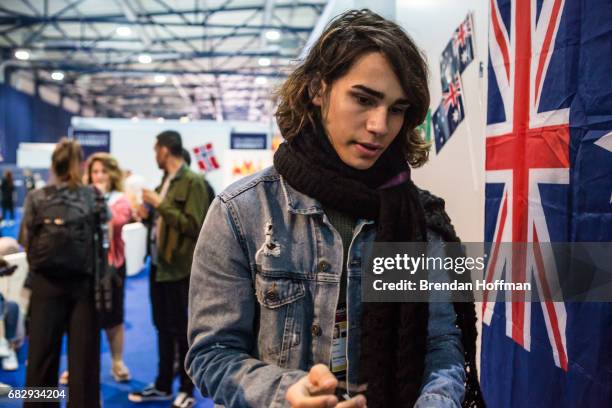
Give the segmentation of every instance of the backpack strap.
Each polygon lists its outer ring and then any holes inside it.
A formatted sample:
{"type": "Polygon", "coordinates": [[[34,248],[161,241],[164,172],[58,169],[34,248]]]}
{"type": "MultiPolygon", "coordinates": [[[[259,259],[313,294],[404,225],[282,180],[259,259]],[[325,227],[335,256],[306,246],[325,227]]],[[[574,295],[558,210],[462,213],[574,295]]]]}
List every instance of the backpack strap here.
{"type": "Polygon", "coordinates": [[[45,199],[48,199],[57,192],[58,189],[56,185],[49,185],[51,186],[46,186],[42,189],[44,193],[45,199]]]}

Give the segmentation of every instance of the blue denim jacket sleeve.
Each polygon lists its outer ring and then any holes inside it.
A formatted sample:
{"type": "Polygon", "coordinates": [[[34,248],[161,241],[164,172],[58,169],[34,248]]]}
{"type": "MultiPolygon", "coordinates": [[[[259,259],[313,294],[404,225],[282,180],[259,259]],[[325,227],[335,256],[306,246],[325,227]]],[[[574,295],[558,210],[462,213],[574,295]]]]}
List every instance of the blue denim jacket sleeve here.
{"type": "MultiPolygon", "coordinates": [[[[427,345],[427,352],[425,360],[425,369],[420,396],[415,404],[415,408],[451,408],[460,407],[465,393],[465,381],[464,358],[460,329],[456,326],[456,316],[453,305],[449,300],[449,295],[443,292],[434,292],[430,295],[434,298],[429,304],[429,315],[427,345]]],[[[429,253],[428,256],[444,258],[445,253],[441,238],[435,234],[431,234],[429,253]]],[[[450,279],[444,270],[435,270],[430,273],[429,281],[434,282],[446,282],[450,279]]]]}
{"type": "Polygon", "coordinates": [[[256,339],[255,329],[256,301],[249,264],[240,227],[232,211],[231,204],[216,198],[209,209],[195,249],[191,274],[189,305],[190,312],[188,334],[190,348],[185,361],[185,366],[195,385],[207,396],[226,407],[286,407],[285,396],[287,388],[307,373],[300,370],[283,369],[274,365],[267,364],[253,357],[256,339]]]}

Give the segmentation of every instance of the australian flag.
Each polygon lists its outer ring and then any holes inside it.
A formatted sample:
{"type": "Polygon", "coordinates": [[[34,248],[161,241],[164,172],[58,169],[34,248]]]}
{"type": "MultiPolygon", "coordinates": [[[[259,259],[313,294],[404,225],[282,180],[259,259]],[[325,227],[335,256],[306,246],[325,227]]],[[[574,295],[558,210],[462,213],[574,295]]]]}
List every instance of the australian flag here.
{"type": "Polygon", "coordinates": [[[220,166],[214,154],[212,142],[205,145],[193,148],[194,153],[195,153],[198,166],[200,170],[205,172],[213,170],[218,169],[220,166]]]}
{"type": "Polygon", "coordinates": [[[440,66],[440,70],[442,90],[443,93],[448,91],[449,85],[453,82],[455,78],[459,73],[459,62],[453,44],[453,40],[449,41],[441,55],[440,66]]]}
{"type": "MultiPolygon", "coordinates": [[[[612,3],[608,0],[492,0],[490,4],[486,152],[485,240],[495,247],[502,242],[532,242],[535,249],[542,242],[612,242],[612,80],[612,3]]],[[[492,407],[612,407],[612,303],[573,303],[560,301],[524,302],[496,302],[493,296],[483,303],[483,329],[481,363],[481,382],[486,403],[492,407]]],[[[549,277],[555,277],[555,262],[545,265],[534,261],[534,254],[521,256],[506,254],[489,263],[489,271],[510,276],[515,273],[525,273],[538,289],[547,287],[549,277]]]]}
{"type": "Polygon", "coordinates": [[[454,32],[452,38],[447,44],[442,53],[440,63],[441,83],[443,92],[447,92],[449,85],[453,82],[456,75],[462,73],[469,64],[473,61],[474,57],[473,28],[473,19],[470,13],[454,32]]]}
{"type": "Polygon", "coordinates": [[[455,53],[459,71],[461,74],[474,58],[473,27],[473,20],[471,12],[454,32],[452,41],[453,49],[455,53]]]}
{"type": "Polygon", "coordinates": [[[440,151],[444,145],[452,135],[457,127],[463,120],[465,116],[464,111],[462,92],[461,79],[458,73],[455,73],[454,81],[448,81],[447,89],[443,94],[442,101],[434,113],[432,120],[434,130],[436,153],[440,151]]]}

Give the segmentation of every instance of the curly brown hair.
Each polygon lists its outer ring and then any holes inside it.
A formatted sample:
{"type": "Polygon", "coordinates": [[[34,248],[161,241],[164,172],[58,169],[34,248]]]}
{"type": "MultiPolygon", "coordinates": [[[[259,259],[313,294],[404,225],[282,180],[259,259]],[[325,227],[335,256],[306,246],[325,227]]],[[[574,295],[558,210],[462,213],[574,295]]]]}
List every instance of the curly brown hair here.
{"type": "Polygon", "coordinates": [[[123,191],[123,173],[116,159],[110,154],[103,152],[98,152],[89,157],[87,166],[88,170],[87,174],[88,178],[88,184],[92,184],[92,177],[91,177],[93,165],[96,161],[100,161],[109,175],[110,185],[110,191],[123,191]]]}
{"type": "Polygon", "coordinates": [[[312,103],[312,98],[320,91],[322,83],[328,84],[324,92],[328,95],[335,80],[345,75],[359,58],[371,52],[380,52],[387,58],[406,94],[410,104],[405,114],[403,125],[397,136],[405,139],[404,150],[407,162],[414,167],[419,167],[427,161],[430,143],[426,142],[415,128],[425,120],[430,100],[427,81],[428,72],[424,55],[405,31],[398,25],[367,9],[347,11],[332,21],[311,48],[307,56],[289,76],[277,93],[279,100],[276,117],[279,128],[284,138],[290,140],[295,137],[307,126],[314,128],[320,114],[320,108],[312,103]]]}

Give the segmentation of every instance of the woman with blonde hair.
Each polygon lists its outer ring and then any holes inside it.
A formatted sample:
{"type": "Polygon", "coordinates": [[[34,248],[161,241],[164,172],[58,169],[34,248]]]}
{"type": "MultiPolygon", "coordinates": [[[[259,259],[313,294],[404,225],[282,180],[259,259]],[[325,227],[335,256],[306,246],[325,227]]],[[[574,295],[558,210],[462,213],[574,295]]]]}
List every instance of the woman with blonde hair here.
{"type": "Polygon", "coordinates": [[[121,234],[123,226],[130,222],[132,217],[130,204],[126,196],[123,192],[123,173],[116,159],[108,153],[96,153],[88,159],[88,182],[96,187],[100,192],[104,194],[111,212],[110,231],[110,247],[108,261],[110,266],[116,271],[119,278],[113,288],[113,311],[102,323],[102,327],[105,329],[111,350],[112,362],[111,374],[116,381],[123,382],[130,380],[130,373],[123,361],[124,325],[124,304],[126,269],[123,238],[121,234]]]}
{"type": "Polygon", "coordinates": [[[26,387],[57,387],[63,333],[68,332],[68,366],[72,375],[69,382],[69,406],[93,408],[100,406],[99,383],[99,328],[94,295],[94,237],[96,226],[95,192],[81,183],[82,150],[78,142],[63,138],[58,142],[52,156],[53,185],[30,192],[25,199],[21,242],[26,249],[30,270],[32,274],[30,309],[29,343],[26,387]]]}

